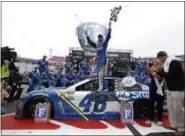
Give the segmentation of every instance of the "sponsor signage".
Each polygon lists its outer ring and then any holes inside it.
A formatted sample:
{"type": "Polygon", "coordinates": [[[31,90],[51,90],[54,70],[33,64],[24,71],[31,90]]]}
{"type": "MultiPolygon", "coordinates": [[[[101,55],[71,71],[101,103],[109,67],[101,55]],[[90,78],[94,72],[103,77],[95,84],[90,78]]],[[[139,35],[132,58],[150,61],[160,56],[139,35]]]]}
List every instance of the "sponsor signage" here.
{"type": "Polygon", "coordinates": [[[35,113],[35,117],[34,115],[35,119],[34,118],[35,122],[48,122],[50,118],[50,107],[51,109],[50,103],[44,103],[42,104],[37,104],[36,106],[35,113]]]}
{"type": "Polygon", "coordinates": [[[119,100],[123,100],[123,98],[126,102],[128,100],[141,99],[148,99],[149,97],[149,91],[131,91],[133,92],[125,91],[119,91],[121,92],[116,92],[116,96],[118,99],[119,100]]]}
{"type": "MultiPolygon", "coordinates": [[[[119,57],[119,53],[115,52],[107,52],[107,57],[112,58],[118,58],[119,57]]],[[[85,54],[85,56],[92,56],[92,57],[96,56],[96,51],[86,51],[85,54]]]]}
{"type": "Polygon", "coordinates": [[[72,50],[72,56],[84,56],[84,51],[82,50],[72,50]]]}
{"type": "MultiPolygon", "coordinates": [[[[75,58],[84,56],[89,57],[94,57],[98,54],[96,54],[96,50],[89,50],[91,51],[85,50],[87,51],[79,50],[72,50],[72,56],[75,57],[75,58]]],[[[130,56],[130,54],[129,53],[115,52],[108,51],[106,55],[107,55],[108,58],[129,58],[130,56]]]]}
{"type": "Polygon", "coordinates": [[[119,53],[119,58],[130,58],[130,53],[119,53]]]}
{"type": "Polygon", "coordinates": [[[120,114],[121,114],[120,119],[121,123],[128,124],[133,124],[134,120],[134,117],[133,104],[132,102],[127,102],[123,100],[121,103],[120,114]]]}

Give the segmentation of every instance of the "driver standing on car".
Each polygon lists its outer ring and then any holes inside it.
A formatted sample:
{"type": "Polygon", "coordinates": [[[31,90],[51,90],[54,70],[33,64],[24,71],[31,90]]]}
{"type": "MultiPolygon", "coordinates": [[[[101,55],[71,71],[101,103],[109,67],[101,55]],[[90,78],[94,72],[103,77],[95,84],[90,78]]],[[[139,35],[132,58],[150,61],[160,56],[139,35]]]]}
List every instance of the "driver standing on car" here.
{"type": "MultiPolygon", "coordinates": [[[[104,81],[103,87],[103,91],[109,91],[108,82],[108,80],[104,79],[103,83],[104,81]]],[[[112,90],[111,89],[111,91],[112,91],[112,90]]]]}

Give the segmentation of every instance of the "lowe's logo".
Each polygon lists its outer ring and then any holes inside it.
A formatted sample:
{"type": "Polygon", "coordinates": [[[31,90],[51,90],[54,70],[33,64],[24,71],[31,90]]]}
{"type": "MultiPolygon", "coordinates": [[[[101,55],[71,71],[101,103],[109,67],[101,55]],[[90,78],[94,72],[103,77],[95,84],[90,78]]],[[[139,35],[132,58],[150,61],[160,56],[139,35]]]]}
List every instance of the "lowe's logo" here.
{"type": "Polygon", "coordinates": [[[130,92],[126,91],[122,91],[120,92],[116,92],[116,98],[117,96],[118,100],[122,100],[137,99],[148,99],[149,97],[149,92],[147,91],[139,91],[141,92],[137,91],[130,92]]]}

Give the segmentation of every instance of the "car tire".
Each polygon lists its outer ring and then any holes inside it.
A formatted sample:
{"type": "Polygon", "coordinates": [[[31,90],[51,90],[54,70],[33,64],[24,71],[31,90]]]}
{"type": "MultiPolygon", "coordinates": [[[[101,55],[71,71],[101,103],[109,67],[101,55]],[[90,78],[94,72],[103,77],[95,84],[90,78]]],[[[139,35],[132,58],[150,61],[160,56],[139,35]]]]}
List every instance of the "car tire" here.
{"type": "Polygon", "coordinates": [[[37,96],[33,98],[28,101],[25,107],[24,114],[25,112],[25,117],[32,118],[34,118],[35,112],[36,104],[41,103],[46,103],[44,102],[49,103],[51,104],[51,112],[50,110],[51,115],[50,118],[53,118],[54,112],[53,104],[51,103],[49,99],[44,96],[37,96]]]}

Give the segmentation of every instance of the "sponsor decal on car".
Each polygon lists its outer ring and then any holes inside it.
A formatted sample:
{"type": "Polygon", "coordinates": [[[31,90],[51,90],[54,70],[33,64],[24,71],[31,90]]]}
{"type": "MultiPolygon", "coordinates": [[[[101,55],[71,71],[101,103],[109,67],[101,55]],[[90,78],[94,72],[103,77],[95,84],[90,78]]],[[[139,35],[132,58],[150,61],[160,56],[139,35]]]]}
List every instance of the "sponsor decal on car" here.
{"type": "Polygon", "coordinates": [[[61,95],[59,96],[63,96],[65,99],[70,100],[74,100],[74,98],[73,94],[69,94],[65,92],[63,92],[59,94],[61,95]]]}
{"type": "Polygon", "coordinates": [[[148,99],[149,97],[149,92],[147,91],[136,91],[138,92],[134,91],[133,92],[123,91],[119,91],[121,92],[116,92],[116,96],[119,100],[123,100],[138,99],[148,99]]]}

